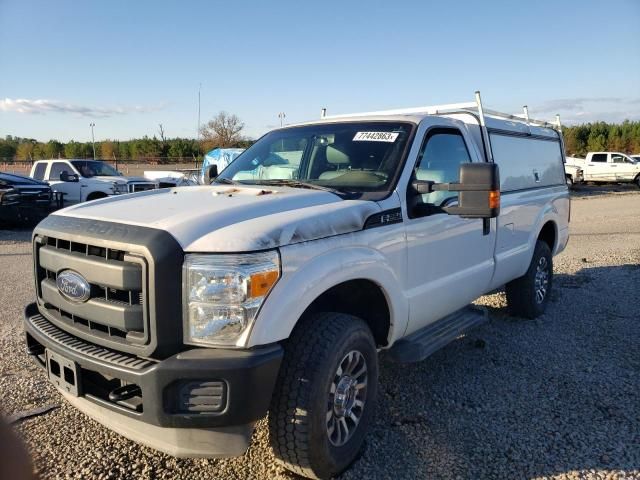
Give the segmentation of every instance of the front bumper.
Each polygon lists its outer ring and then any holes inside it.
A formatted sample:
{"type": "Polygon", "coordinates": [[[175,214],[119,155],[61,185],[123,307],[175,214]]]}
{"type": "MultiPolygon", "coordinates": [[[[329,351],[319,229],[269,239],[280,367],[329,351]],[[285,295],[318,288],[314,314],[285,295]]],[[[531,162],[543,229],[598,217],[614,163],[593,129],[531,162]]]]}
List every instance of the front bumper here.
{"type": "Polygon", "coordinates": [[[185,351],[160,361],[142,358],[89,343],[62,331],[43,317],[34,303],[25,309],[24,322],[28,353],[34,356],[42,367],[46,369],[47,353],[61,356],[75,365],[78,396],[60,390],[73,405],[109,428],[133,440],[175,456],[186,457],[213,457],[241,455],[248,446],[254,423],[267,412],[283,353],[282,347],[277,344],[250,350],[231,350],[200,348],[185,351]],[[221,385],[215,400],[217,411],[202,410],[200,403],[211,404],[211,400],[200,395],[212,384],[221,385]],[[126,385],[136,387],[139,395],[127,399],[114,401],[110,394],[126,385]]]}

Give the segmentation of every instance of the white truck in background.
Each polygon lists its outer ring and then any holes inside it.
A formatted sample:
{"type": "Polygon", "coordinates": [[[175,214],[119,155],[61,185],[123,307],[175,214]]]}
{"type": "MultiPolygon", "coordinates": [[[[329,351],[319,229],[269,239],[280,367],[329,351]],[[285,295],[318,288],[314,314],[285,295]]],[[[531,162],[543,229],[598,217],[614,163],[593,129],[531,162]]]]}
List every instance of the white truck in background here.
{"type": "Polygon", "coordinates": [[[64,204],[68,205],[112,196],[149,190],[158,189],[158,183],[143,177],[125,177],[106,162],[97,160],[71,159],[52,159],[50,160],[38,160],[33,164],[29,176],[37,180],[47,182],[53,190],[64,194],[64,204]]]}
{"type": "Polygon", "coordinates": [[[573,188],[574,186],[583,182],[584,180],[582,167],[574,164],[566,163],[564,166],[566,183],[569,188],[573,188]]]}
{"type": "Polygon", "coordinates": [[[144,178],[157,183],[159,188],[168,188],[188,186],[192,186],[200,184],[199,179],[200,169],[181,169],[177,170],[151,170],[143,172],[144,178]]]}
{"type": "Polygon", "coordinates": [[[561,132],[552,125],[483,109],[478,92],[475,102],[328,117],[271,131],[247,149],[209,185],[160,189],[67,208],[48,216],[33,232],[35,301],[24,311],[27,351],[45,370],[50,380],[71,404],[126,437],[179,457],[218,457],[242,455],[248,447],[255,423],[268,413],[269,438],[277,461],[299,475],[327,480],[345,470],[358,456],[373,420],[378,391],[379,350],[397,362],[418,362],[486,319],[486,312],[470,304],[480,296],[504,285],[511,314],[533,319],[552,307],[553,259],[568,242],[570,201],[563,170],[564,152],[561,132]]]}
{"type": "Polygon", "coordinates": [[[582,169],[584,182],[631,183],[635,183],[640,189],[640,162],[628,155],[618,152],[589,152],[585,159],[570,157],[566,157],[566,165],[578,167],[582,169]]]}

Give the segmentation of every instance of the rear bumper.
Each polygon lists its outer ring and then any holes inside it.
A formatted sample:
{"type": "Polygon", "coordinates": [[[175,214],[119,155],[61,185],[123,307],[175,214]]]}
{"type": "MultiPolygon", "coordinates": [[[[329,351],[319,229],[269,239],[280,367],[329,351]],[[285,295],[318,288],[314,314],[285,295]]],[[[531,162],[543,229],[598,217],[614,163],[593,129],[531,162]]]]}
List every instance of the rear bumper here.
{"type": "Polygon", "coordinates": [[[46,320],[39,312],[35,303],[25,309],[24,323],[28,353],[34,356],[40,365],[46,369],[46,350],[75,363],[78,396],[61,391],[73,405],[109,428],[131,439],[175,456],[204,456],[211,457],[240,455],[247,449],[254,423],[267,413],[283,353],[282,347],[276,344],[252,350],[192,349],[159,361],[145,359],[88,343],[61,330],[46,320]],[[138,386],[139,395],[123,400],[113,401],[109,394],[123,385],[138,386]],[[212,388],[214,384],[215,396],[209,396],[212,388]]]}

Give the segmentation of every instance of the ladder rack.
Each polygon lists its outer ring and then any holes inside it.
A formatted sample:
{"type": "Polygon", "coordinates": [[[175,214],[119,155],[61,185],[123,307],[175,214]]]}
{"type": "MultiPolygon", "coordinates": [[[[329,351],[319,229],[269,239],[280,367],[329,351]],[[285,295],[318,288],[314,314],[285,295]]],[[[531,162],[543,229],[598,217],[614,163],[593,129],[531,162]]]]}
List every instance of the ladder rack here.
{"type": "MultiPolygon", "coordinates": [[[[321,109],[321,119],[338,119],[369,116],[422,114],[433,115],[456,114],[470,114],[478,121],[484,145],[487,161],[493,162],[493,156],[489,134],[485,121],[485,116],[501,119],[509,120],[513,120],[524,123],[528,126],[534,126],[546,128],[551,128],[557,131],[561,142],[562,143],[560,116],[556,114],[556,120],[555,124],[530,118],[527,105],[523,106],[523,115],[515,115],[487,109],[483,108],[480,92],[476,90],[475,95],[475,101],[468,102],[438,105],[368,112],[334,115],[328,116],[326,107],[321,109]]],[[[562,145],[563,152],[565,147],[562,145]]]]}
{"type": "Polygon", "coordinates": [[[525,104],[523,108],[524,115],[516,115],[483,108],[479,90],[475,94],[475,101],[458,103],[416,107],[346,114],[332,115],[326,115],[327,108],[321,109],[321,119],[332,119],[382,115],[401,115],[420,114],[437,115],[457,113],[472,113],[478,115],[482,127],[485,115],[497,118],[509,120],[514,120],[525,123],[529,126],[537,126],[559,130],[561,127],[560,116],[556,115],[555,123],[529,118],[528,108],[525,104]]]}

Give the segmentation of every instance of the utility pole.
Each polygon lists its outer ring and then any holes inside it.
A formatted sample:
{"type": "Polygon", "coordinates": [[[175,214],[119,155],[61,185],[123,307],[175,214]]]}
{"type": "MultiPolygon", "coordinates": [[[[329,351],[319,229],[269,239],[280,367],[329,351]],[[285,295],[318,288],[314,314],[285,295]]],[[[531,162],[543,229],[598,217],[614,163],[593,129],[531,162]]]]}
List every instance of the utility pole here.
{"type": "Polygon", "coordinates": [[[93,122],[88,125],[91,127],[92,142],[93,152],[93,157],[94,161],[96,159],[95,142],[94,136],[94,132],[95,122],[94,124],[93,122]]]}
{"type": "Polygon", "coordinates": [[[199,83],[198,96],[198,109],[197,130],[197,139],[198,159],[200,156],[200,133],[201,111],[201,83],[199,83]]]}
{"type": "Polygon", "coordinates": [[[285,112],[281,112],[277,114],[280,120],[280,127],[283,127],[283,123],[286,116],[285,112]]]}

